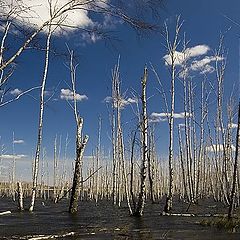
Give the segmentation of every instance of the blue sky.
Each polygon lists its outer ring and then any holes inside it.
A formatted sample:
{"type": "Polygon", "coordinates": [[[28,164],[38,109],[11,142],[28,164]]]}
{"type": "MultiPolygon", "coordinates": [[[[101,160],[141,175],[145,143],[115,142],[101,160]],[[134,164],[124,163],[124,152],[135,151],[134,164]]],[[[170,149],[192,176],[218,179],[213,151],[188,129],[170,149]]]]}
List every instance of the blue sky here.
{"type": "MultiPolygon", "coordinates": [[[[79,111],[84,120],[84,133],[91,136],[85,154],[90,157],[97,143],[98,116],[102,117],[102,145],[106,155],[111,145],[109,140],[110,130],[107,107],[103,100],[111,94],[111,72],[120,54],[120,66],[122,85],[122,90],[127,92],[127,96],[131,97],[132,89],[140,92],[140,80],[146,63],[149,67],[150,62],[157,68],[163,82],[165,89],[169,90],[169,75],[163,60],[166,52],[163,46],[164,40],[161,34],[152,34],[139,39],[134,31],[125,25],[118,24],[111,30],[118,41],[113,41],[114,47],[102,40],[90,42],[70,33],[65,37],[53,36],[53,47],[60,51],[66,51],[66,43],[73,49],[78,57],[77,86],[77,92],[81,95],[85,94],[88,99],[78,102],[79,111]]],[[[240,2],[236,0],[229,2],[222,0],[204,0],[198,1],[184,0],[180,1],[174,0],[167,0],[164,8],[161,12],[161,25],[165,20],[170,26],[174,26],[175,16],[180,14],[183,21],[182,33],[186,32],[186,38],[190,40],[189,47],[200,45],[205,45],[209,47],[207,55],[211,56],[218,45],[220,32],[225,32],[228,28],[232,27],[227,33],[225,39],[225,45],[228,52],[225,80],[225,98],[228,98],[233,86],[238,80],[238,40],[240,32],[240,27],[229,20],[226,16],[240,24],[239,14],[240,2]]],[[[0,109],[1,122],[0,127],[1,144],[5,146],[5,155],[12,155],[12,135],[14,131],[16,140],[23,140],[23,143],[15,143],[15,154],[27,155],[18,164],[18,176],[31,176],[31,159],[36,147],[38,116],[38,91],[36,90],[29,96],[24,96],[19,100],[0,109]]],[[[54,137],[61,134],[63,143],[67,133],[70,140],[68,155],[69,160],[74,161],[75,124],[72,110],[67,102],[60,98],[61,89],[67,89],[70,83],[69,72],[65,65],[67,60],[63,57],[57,57],[52,54],[50,58],[50,65],[47,83],[47,91],[56,93],[46,105],[44,116],[43,145],[46,149],[48,158],[51,159],[53,152],[54,137]]],[[[44,51],[29,51],[23,53],[19,59],[16,71],[9,81],[8,85],[10,91],[15,89],[24,90],[40,84],[44,62],[44,51]]],[[[149,101],[149,115],[153,112],[163,112],[161,98],[156,89],[158,85],[154,76],[150,71],[149,75],[148,96],[152,96],[149,101]]],[[[156,125],[157,144],[160,156],[166,157],[168,144],[167,139],[168,128],[167,122],[161,122],[156,125]]],[[[129,105],[123,111],[123,120],[126,138],[135,124],[135,117],[129,105]]],[[[180,90],[176,94],[176,113],[183,111],[181,97],[180,84],[176,83],[176,88],[180,90]]],[[[2,165],[9,166],[10,159],[3,159],[2,165]]],[[[181,123],[182,119],[177,119],[176,124],[181,123]]],[[[194,81],[201,81],[197,76],[194,81]]],[[[209,76],[214,78],[214,72],[209,76]]],[[[7,97],[11,98],[10,93],[7,97]]]]}

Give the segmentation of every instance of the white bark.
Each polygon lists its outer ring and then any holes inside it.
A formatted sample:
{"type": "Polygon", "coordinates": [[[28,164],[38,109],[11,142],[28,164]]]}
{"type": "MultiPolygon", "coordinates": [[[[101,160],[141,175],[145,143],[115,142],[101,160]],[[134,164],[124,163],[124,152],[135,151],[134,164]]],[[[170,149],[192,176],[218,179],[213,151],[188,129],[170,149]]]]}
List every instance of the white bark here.
{"type": "Polygon", "coordinates": [[[32,196],[29,211],[33,211],[35,203],[35,201],[37,190],[37,183],[39,167],[39,163],[41,147],[42,143],[43,125],[44,104],[44,94],[46,83],[48,70],[49,64],[50,41],[51,39],[52,32],[50,28],[49,27],[49,32],[47,38],[46,45],[46,49],[45,64],[41,87],[40,104],[39,116],[38,133],[37,145],[36,149],[35,156],[33,171],[33,179],[32,196]]]}
{"type": "Polygon", "coordinates": [[[145,66],[144,73],[142,80],[142,94],[141,98],[142,102],[142,114],[141,121],[142,119],[141,126],[142,146],[142,159],[140,175],[140,188],[139,192],[137,205],[135,210],[134,213],[135,216],[142,216],[143,214],[144,207],[146,196],[146,178],[147,170],[148,150],[148,129],[147,108],[146,88],[147,84],[147,69],[145,66]]]}

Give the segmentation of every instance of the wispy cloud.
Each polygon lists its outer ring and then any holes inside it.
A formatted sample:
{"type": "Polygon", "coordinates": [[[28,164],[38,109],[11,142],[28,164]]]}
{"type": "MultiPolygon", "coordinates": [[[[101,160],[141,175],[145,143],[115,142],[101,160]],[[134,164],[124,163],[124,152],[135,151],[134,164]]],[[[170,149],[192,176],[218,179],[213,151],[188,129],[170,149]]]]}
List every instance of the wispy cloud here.
{"type": "Polygon", "coordinates": [[[90,43],[96,43],[97,41],[102,39],[102,36],[101,35],[94,32],[90,32],[86,33],[85,32],[81,34],[81,43],[80,45],[84,46],[85,44],[85,42],[90,43]]]}
{"type": "Polygon", "coordinates": [[[23,92],[23,91],[17,88],[15,89],[10,91],[10,94],[14,96],[17,96],[23,92]]]}
{"type": "Polygon", "coordinates": [[[12,142],[15,144],[21,144],[25,143],[24,140],[21,139],[17,140],[16,139],[12,142]]]}
{"type": "MultiPolygon", "coordinates": [[[[135,104],[139,101],[138,100],[137,98],[129,98],[131,97],[124,99],[126,98],[121,97],[123,98],[119,99],[119,107],[122,109],[126,107],[126,106],[131,104],[135,104]]],[[[103,101],[107,103],[112,103],[112,102],[114,103],[114,107],[116,108],[118,103],[117,104],[117,100],[114,100],[111,96],[107,96],[103,101]]]]}
{"type": "MultiPolygon", "coordinates": [[[[61,89],[60,96],[61,99],[63,100],[72,101],[74,100],[73,91],[72,91],[69,89],[61,89]]],[[[77,101],[81,101],[86,100],[89,98],[85,95],[81,95],[77,93],[76,92],[75,99],[77,101]]]]}
{"type": "Polygon", "coordinates": [[[213,72],[214,71],[214,67],[213,67],[209,64],[212,62],[225,60],[224,59],[223,57],[207,56],[206,56],[202,59],[193,61],[190,67],[190,70],[195,71],[200,71],[200,73],[204,74],[213,72]]]}
{"type": "Polygon", "coordinates": [[[125,106],[125,105],[137,103],[139,101],[135,98],[129,98],[125,99],[122,99],[121,104],[125,106]]]}
{"type": "Polygon", "coordinates": [[[105,99],[103,101],[103,102],[108,103],[112,103],[112,97],[110,96],[109,96],[105,97],[105,99]]]}
{"type": "Polygon", "coordinates": [[[53,93],[53,91],[47,90],[44,91],[44,96],[48,97],[52,95],[53,93]]]}
{"type": "Polygon", "coordinates": [[[19,154],[19,155],[5,154],[3,155],[1,155],[2,160],[3,159],[7,159],[5,160],[10,159],[16,158],[14,159],[18,160],[16,159],[22,159],[27,157],[27,155],[19,154]]]}
{"type": "MultiPolygon", "coordinates": [[[[167,121],[168,117],[172,116],[171,115],[171,113],[163,113],[165,112],[159,113],[158,113],[155,112],[151,113],[150,117],[150,121],[153,122],[160,122],[167,121]]],[[[178,119],[184,119],[185,117],[188,118],[192,116],[191,114],[187,112],[185,116],[185,113],[183,112],[179,112],[181,113],[175,113],[173,114],[173,118],[178,119]]]]}

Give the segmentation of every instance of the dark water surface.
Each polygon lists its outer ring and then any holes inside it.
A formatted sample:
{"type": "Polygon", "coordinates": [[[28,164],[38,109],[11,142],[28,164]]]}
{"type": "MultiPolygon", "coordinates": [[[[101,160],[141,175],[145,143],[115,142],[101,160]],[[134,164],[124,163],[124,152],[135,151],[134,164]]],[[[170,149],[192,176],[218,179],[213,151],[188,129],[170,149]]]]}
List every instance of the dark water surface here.
{"type": "MultiPolygon", "coordinates": [[[[0,212],[11,210],[11,214],[0,216],[0,239],[32,239],[38,235],[43,235],[46,237],[53,234],[55,237],[47,239],[65,239],[94,240],[98,239],[102,240],[113,239],[119,240],[128,239],[148,240],[153,239],[187,239],[191,240],[200,239],[210,240],[219,239],[240,239],[240,232],[229,233],[225,230],[220,230],[213,227],[205,227],[198,224],[205,218],[201,217],[162,216],[160,214],[163,208],[163,203],[157,204],[147,204],[145,207],[144,217],[140,218],[130,217],[127,207],[120,208],[112,206],[111,202],[103,201],[97,204],[94,202],[80,202],[79,211],[76,215],[71,215],[67,212],[68,208],[68,202],[64,200],[57,204],[49,201],[42,205],[41,201],[37,201],[34,213],[29,213],[28,211],[18,212],[15,203],[8,199],[4,198],[0,198],[0,212]],[[58,237],[71,232],[75,232],[73,236],[58,237]]],[[[211,201],[197,206],[190,206],[189,212],[202,214],[207,213],[224,213],[225,209],[221,206],[211,201]]],[[[180,213],[186,210],[187,205],[182,203],[176,203],[174,211],[180,213]]]]}

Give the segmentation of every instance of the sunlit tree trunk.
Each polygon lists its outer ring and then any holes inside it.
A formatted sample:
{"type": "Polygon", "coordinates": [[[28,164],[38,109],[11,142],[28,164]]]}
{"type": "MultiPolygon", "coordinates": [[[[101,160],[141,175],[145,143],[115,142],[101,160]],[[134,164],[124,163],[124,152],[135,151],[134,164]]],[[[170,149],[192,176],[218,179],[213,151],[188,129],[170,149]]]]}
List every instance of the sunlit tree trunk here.
{"type": "Polygon", "coordinates": [[[180,163],[182,172],[182,179],[183,183],[184,191],[183,197],[187,196],[187,187],[186,180],[185,167],[183,159],[184,158],[183,153],[182,146],[183,146],[182,142],[181,131],[181,127],[179,124],[178,128],[178,132],[179,146],[180,163]]]}
{"type": "Polygon", "coordinates": [[[148,150],[148,129],[147,108],[147,99],[146,95],[147,77],[147,69],[145,66],[144,73],[142,80],[142,93],[141,97],[142,105],[142,115],[141,119],[142,121],[140,127],[141,125],[142,147],[142,157],[140,175],[140,188],[138,197],[138,201],[136,207],[136,208],[133,214],[136,216],[142,216],[143,214],[144,207],[146,195],[146,178],[147,170],[148,150]]]}
{"type": "Polygon", "coordinates": [[[78,211],[78,204],[79,194],[81,183],[82,178],[81,174],[82,164],[82,159],[85,148],[88,140],[88,136],[85,136],[83,140],[82,141],[81,133],[82,135],[83,119],[79,117],[78,118],[77,126],[76,143],[76,153],[75,168],[73,180],[71,197],[70,200],[69,211],[70,213],[74,213],[78,211]]]}
{"type": "Polygon", "coordinates": [[[72,189],[69,207],[69,213],[76,213],[78,210],[78,203],[80,187],[81,187],[83,182],[82,173],[82,160],[85,148],[88,141],[88,135],[87,135],[82,139],[83,118],[79,117],[78,112],[77,106],[76,91],[76,66],[73,61],[74,60],[74,56],[73,51],[69,50],[70,58],[70,70],[72,86],[73,95],[74,107],[74,113],[75,121],[77,126],[76,141],[76,156],[74,174],[73,178],[72,189]]]}
{"type": "Polygon", "coordinates": [[[21,212],[22,211],[24,210],[23,199],[23,191],[21,182],[17,182],[17,186],[18,198],[18,208],[21,212]]]}
{"type": "Polygon", "coordinates": [[[168,63],[171,76],[171,87],[170,92],[171,96],[170,113],[168,118],[169,128],[169,156],[168,160],[169,166],[169,181],[168,192],[164,209],[164,212],[168,212],[172,209],[173,193],[173,186],[174,188],[173,181],[174,170],[173,167],[173,149],[174,127],[174,121],[175,99],[175,90],[176,70],[176,66],[177,56],[176,51],[178,44],[179,33],[181,28],[180,19],[180,17],[177,17],[175,32],[174,39],[172,43],[171,42],[169,38],[169,32],[167,26],[168,25],[165,25],[166,35],[166,42],[168,54],[170,61],[169,63],[168,63]]]}
{"type": "Polygon", "coordinates": [[[149,143],[148,160],[148,172],[149,184],[150,198],[153,204],[155,201],[154,182],[154,176],[155,152],[155,144],[154,131],[154,127],[153,127],[149,137],[149,143]]]}
{"type": "Polygon", "coordinates": [[[41,87],[40,102],[39,117],[38,132],[37,145],[36,149],[35,156],[33,171],[33,180],[32,193],[31,202],[29,210],[30,212],[34,210],[35,201],[37,190],[37,181],[38,177],[39,165],[40,154],[42,142],[43,123],[44,105],[44,94],[46,83],[49,64],[50,42],[51,38],[52,32],[49,26],[49,30],[46,43],[46,47],[45,64],[44,70],[41,87]]]}
{"type": "Polygon", "coordinates": [[[133,209],[136,209],[136,204],[134,190],[134,181],[135,183],[134,178],[134,150],[136,139],[136,137],[137,131],[134,131],[133,136],[131,140],[131,145],[130,162],[130,193],[133,209]]]}

